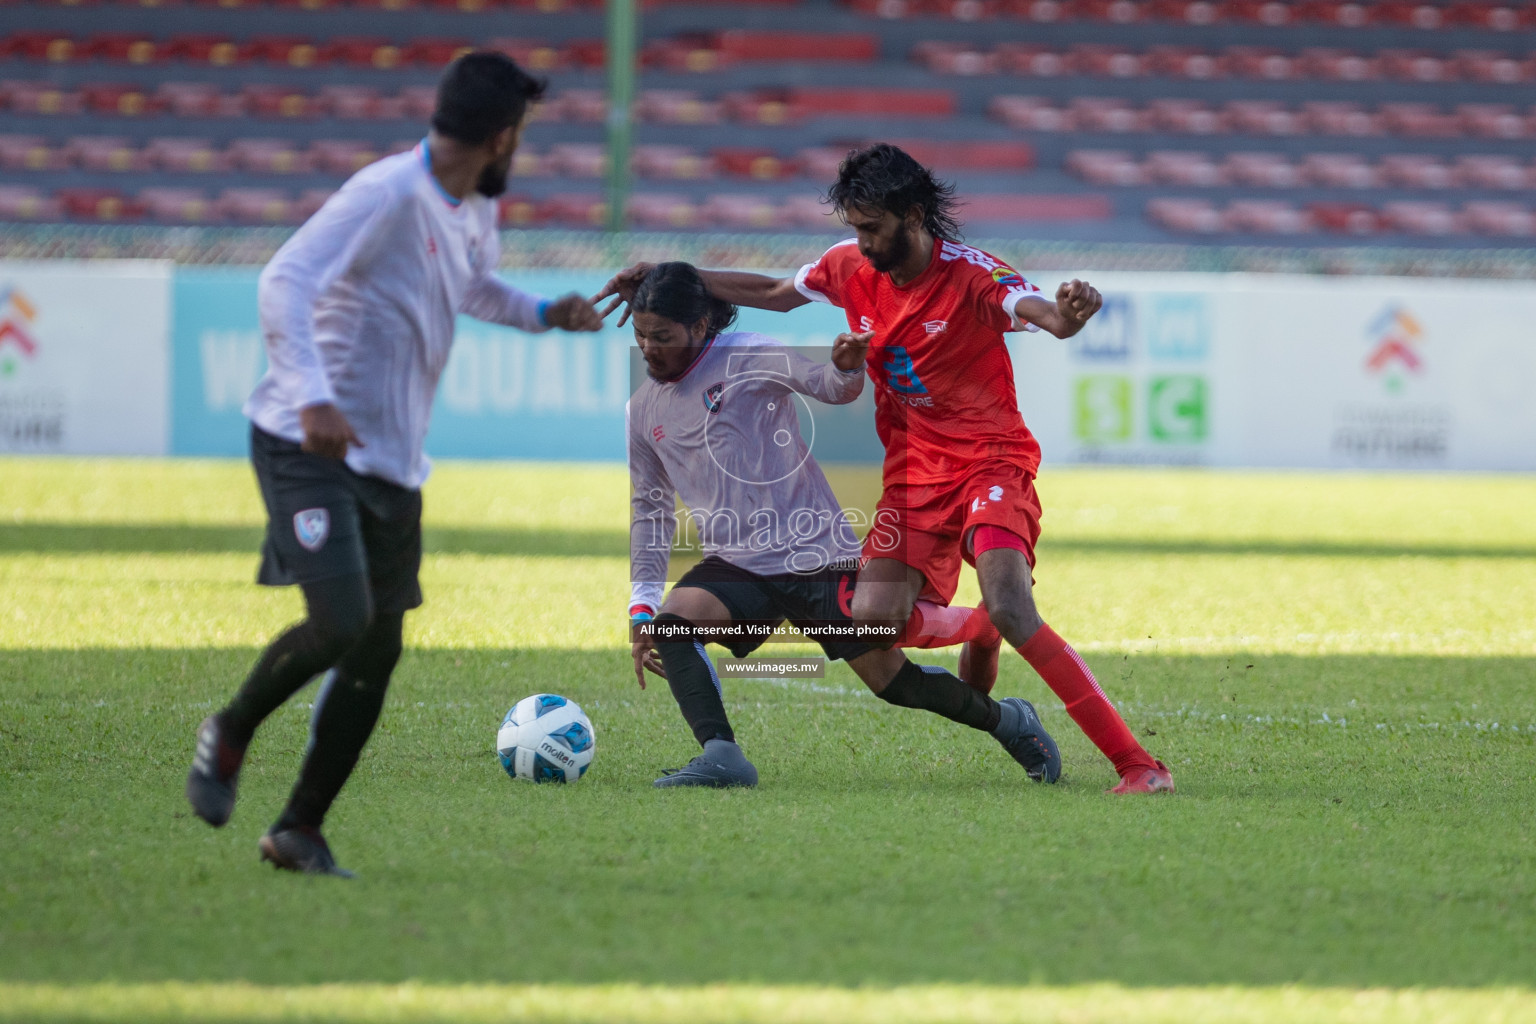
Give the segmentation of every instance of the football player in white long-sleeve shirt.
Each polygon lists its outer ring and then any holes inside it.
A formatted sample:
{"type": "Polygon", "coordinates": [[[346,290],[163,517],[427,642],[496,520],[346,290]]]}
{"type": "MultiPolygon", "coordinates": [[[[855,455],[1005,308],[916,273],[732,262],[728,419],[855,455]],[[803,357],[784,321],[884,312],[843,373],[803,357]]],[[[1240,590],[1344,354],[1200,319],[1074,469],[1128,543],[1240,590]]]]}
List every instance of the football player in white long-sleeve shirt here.
{"type": "MultiPolygon", "coordinates": [[[[656,265],[639,285],[631,302],[635,335],[647,365],[647,378],[635,390],[627,409],[632,502],[631,544],[633,659],[641,687],[646,669],[664,677],[703,752],[687,765],[656,780],[655,786],[755,786],[757,771],[738,746],[704,642],[719,642],[741,657],[762,643],[761,630],[787,619],[816,640],[830,658],[845,660],[873,692],[892,705],[927,710],[995,736],[1033,778],[1055,781],[1060,772],[1060,754],[1028,702],[1013,697],[999,701],[938,667],[916,665],[898,649],[882,650],[858,640],[850,613],[861,548],[824,475],[799,433],[795,394],[831,404],[849,403],[860,394],[870,333],[839,335],[829,363],[818,363],[764,335],[728,331],[736,308],[709,296],[699,271],[685,262],[656,265]],[[674,503],[679,496],[698,529],[706,557],[682,576],[663,601],[663,583],[675,528],[674,503]]],[[[957,615],[962,635],[936,639],[938,645],[972,638],[965,627],[992,629],[984,612],[929,605],[906,626],[957,615]]],[[[929,646],[914,636],[897,640],[907,646],[929,646]]]]}
{"type": "Polygon", "coordinates": [[[430,133],[414,150],[381,160],[357,173],[279,250],[260,277],[259,313],[270,366],[244,409],[252,425],[252,459],[269,516],[259,582],[303,587],[308,617],[273,641],[229,704],[202,723],[186,793],[197,815],[216,827],[229,820],[245,749],[261,721],[314,676],[331,669],[316,710],[309,749],[287,806],[260,843],[263,858],[289,870],[342,875],[320,831],[324,816],[351,772],[379,716],[389,679],[401,651],[403,615],[420,604],[421,488],[430,467],[422,449],[435,391],[452,344],[455,319],[459,313],[525,330],[597,330],[602,321],[589,301],[574,294],[552,301],[525,293],[494,276],[499,262],[495,197],[503,191],[528,111],[545,87],[503,55],[480,51],[455,60],[442,77],[430,133]]]}

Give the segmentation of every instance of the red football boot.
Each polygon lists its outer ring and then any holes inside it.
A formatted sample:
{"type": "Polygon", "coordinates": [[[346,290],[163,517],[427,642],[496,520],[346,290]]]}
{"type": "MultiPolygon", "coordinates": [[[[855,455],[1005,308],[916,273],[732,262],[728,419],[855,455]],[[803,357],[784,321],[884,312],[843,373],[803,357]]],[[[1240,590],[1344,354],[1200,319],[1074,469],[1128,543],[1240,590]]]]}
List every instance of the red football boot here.
{"type": "Polygon", "coordinates": [[[1119,784],[1106,792],[1114,794],[1151,794],[1163,792],[1172,793],[1175,789],[1171,773],[1165,764],[1159,760],[1155,762],[1156,768],[1137,768],[1126,773],[1119,784]]]}

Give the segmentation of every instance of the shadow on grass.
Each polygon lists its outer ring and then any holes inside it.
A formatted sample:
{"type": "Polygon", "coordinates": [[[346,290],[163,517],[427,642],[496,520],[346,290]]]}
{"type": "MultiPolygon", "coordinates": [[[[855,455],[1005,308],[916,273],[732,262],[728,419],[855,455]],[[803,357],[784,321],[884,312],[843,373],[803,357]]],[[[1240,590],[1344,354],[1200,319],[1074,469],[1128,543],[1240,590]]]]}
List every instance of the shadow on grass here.
{"type": "Polygon", "coordinates": [[[768,682],[727,681],[727,707],[764,780],[756,792],[654,792],[654,772],[695,751],[664,685],[637,691],[625,651],[482,649],[408,651],[380,728],[327,828],[340,857],[363,876],[355,886],[257,872],[253,844],[286,795],[303,746],[307,709],[290,703],[259,734],[241,784],[241,807],[230,827],[214,832],[187,816],[180,791],[196,722],[231,692],[257,652],[249,649],[0,651],[1,978],[32,981],[472,982],[869,984],[1118,982],[1127,985],[1531,986],[1536,983],[1536,880],[1528,778],[1536,711],[1531,658],[1089,656],[1136,732],[1176,768],[1179,795],[1131,802],[1102,795],[1112,775],[1038,681],[1009,659],[996,692],[1032,697],[1069,758],[1069,786],[1028,786],[992,741],[925,714],[768,682]],[[513,699],[544,689],[578,698],[596,722],[600,755],[588,780],[567,789],[509,783],[489,750],[497,720],[513,699]],[[553,920],[562,941],[531,938],[553,920]]]}
{"type": "MultiPolygon", "coordinates": [[[[0,525],[0,553],[250,553],[260,547],[262,528],[252,526],[157,524],[80,524],[28,523],[0,525]]],[[[1536,559],[1536,545],[1418,544],[1264,540],[1204,540],[1113,538],[1062,538],[1045,535],[1040,548],[1049,553],[1152,555],[1235,555],[1364,558],[1427,557],[1431,558],[1536,559]]],[[[624,557],[628,550],[628,534],[620,530],[529,529],[428,526],[424,530],[425,549],[430,553],[570,557],[624,557]]]]}

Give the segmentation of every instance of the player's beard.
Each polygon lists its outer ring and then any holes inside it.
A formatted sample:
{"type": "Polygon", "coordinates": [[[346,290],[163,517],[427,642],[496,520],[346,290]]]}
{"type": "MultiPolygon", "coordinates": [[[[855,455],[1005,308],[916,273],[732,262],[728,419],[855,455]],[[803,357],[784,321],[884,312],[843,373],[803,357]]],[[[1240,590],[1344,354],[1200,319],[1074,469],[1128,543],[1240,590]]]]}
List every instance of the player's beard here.
{"type": "Polygon", "coordinates": [[[869,257],[869,261],[875,270],[881,273],[889,273],[906,262],[912,251],[911,236],[904,230],[900,230],[893,236],[890,246],[885,252],[869,257]]]}
{"type": "Polygon", "coordinates": [[[503,194],[507,190],[510,167],[498,167],[494,165],[490,165],[483,170],[476,184],[476,191],[487,198],[495,198],[503,194]]]}

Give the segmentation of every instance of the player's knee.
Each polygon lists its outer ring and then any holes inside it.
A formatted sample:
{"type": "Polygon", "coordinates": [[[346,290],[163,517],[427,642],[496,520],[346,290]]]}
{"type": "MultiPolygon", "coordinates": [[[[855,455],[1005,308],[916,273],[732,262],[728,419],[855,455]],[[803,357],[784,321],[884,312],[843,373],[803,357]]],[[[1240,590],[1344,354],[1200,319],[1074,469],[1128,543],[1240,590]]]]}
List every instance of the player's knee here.
{"type": "Polygon", "coordinates": [[[1026,599],[1006,599],[995,602],[990,599],[987,603],[987,611],[992,622],[1004,639],[1012,646],[1022,645],[1044,624],[1032,600],[1026,599]]]}
{"type": "Polygon", "coordinates": [[[902,627],[911,613],[911,605],[903,601],[903,595],[895,594],[866,593],[863,587],[855,592],[852,607],[852,616],[860,641],[880,650],[888,650],[894,645],[902,627]]]}

